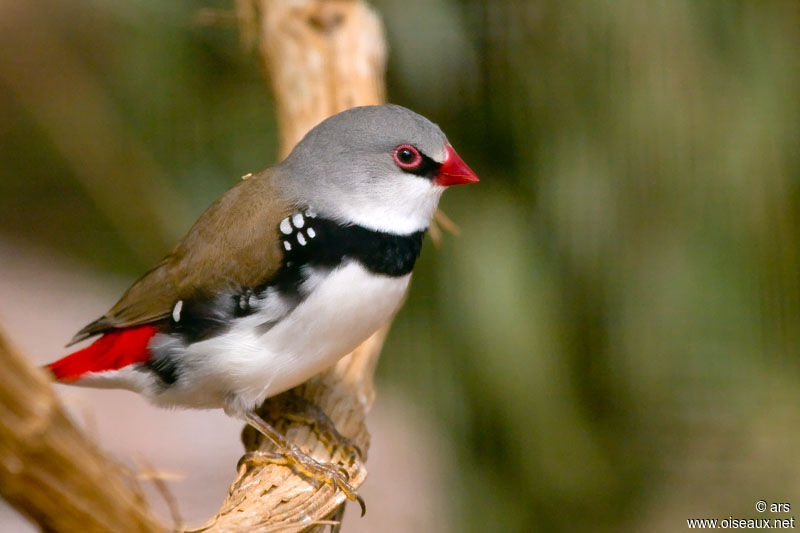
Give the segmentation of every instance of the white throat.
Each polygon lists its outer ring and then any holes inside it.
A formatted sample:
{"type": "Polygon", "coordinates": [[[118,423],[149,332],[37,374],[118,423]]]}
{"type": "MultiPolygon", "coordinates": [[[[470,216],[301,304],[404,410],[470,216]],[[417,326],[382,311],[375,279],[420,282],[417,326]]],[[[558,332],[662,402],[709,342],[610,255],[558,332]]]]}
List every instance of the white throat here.
{"type": "Polygon", "coordinates": [[[374,189],[360,192],[352,191],[342,194],[332,191],[324,195],[317,195],[309,201],[309,207],[324,216],[336,220],[341,223],[355,224],[372,230],[401,235],[405,235],[424,230],[429,227],[444,187],[432,184],[429,179],[404,177],[389,190],[374,189]]]}

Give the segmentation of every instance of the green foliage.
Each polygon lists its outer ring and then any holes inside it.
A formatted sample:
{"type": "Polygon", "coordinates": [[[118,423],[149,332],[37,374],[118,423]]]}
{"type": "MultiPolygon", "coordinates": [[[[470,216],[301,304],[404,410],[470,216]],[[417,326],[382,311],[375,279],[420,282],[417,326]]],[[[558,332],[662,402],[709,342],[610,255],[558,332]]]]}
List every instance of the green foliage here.
{"type": "MultiPolygon", "coordinates": [[[[443,208],[462,226],[463,237],[448,239],[427,278],[419,277],[382,362],[383,377],[393,378],[409,367],[418,368],[409,383],[428,394],[443,426],[450,428],[463,485],[458,488],[460,527],[469,530],[558,530],[677,529],[690,516],[749,516],[760,493],[791,500],[799,473],[791,452],[800,444],[797,422],[799,305],[798,218],[800,11],[795,3],[603,2],[464,2],[460,16],[429,22],[430,26],[460,25],[468,42],[462,73],[480,72],[478,78],[445,77],[436,81],[443,94],[465,94],[427,112],[440,118],[456,147],[474,161],[483,183],[470,190],[448,192],[443,208]],[[425,328],[434,328],[433,349],[422,350],[405,339],[424,335],[425,328]],[[436,392],[443,377],[450,385],[447,398],[436,392]]],[[[398,64],[405,67],[396,86],[417,108],[426,106],[426,95],[414,93],[414,60],[402,57],[406,49],[401,34],[390,32],[398,64]]],[[[433,53],[415,61],[437,62],[433,53]]]]}

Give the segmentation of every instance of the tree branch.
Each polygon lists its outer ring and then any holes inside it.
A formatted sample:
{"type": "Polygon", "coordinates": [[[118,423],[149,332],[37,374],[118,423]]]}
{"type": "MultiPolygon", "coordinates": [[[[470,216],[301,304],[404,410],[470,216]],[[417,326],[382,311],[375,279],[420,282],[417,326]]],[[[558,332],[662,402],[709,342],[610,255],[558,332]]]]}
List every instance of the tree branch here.
{"type": "Polygon", "coordinates": [[[11,347],[0,331],[0,494],[19,511],[38,524],[44,531],[83,532],[151,532],[164,530],[149,514],[144,499],[132,477],[120,466],[107,459],[69,420],[57,400],[47,377],[11,347]]]}

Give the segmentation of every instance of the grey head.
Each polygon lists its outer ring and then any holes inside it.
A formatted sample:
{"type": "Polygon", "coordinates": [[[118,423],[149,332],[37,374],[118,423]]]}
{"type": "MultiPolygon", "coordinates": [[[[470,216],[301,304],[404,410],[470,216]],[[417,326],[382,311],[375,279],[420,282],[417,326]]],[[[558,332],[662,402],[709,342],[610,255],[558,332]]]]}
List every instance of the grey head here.
{"type": "Polygon", "coordinates": [[[307,206],[321,215],[345,224],[357,224],[371,229],[399,234],[408,234],[428,227],[444,187],[436,182],[436,173],[452,151],[444,134],[436,124],[409,109],[395,105],[378,105],[352,108],[328,118],[310,131],[278,167],[278,185],[288,199],[298,205],[307,206]]]}

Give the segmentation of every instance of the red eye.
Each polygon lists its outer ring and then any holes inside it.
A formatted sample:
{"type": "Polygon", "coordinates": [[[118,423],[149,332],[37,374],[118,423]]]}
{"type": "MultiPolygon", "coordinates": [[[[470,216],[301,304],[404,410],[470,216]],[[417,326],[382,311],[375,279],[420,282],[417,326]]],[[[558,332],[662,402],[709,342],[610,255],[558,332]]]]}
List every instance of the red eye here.
{"type": "Polygon", "coordinates": [[[422,161],[422,157],[418,150],[413,146],[406,144],[404,144],[397,147],[394,152],[393,155],[394,160],[399,167],[405,170],[413,170],[420,165],[422,161]]]}

